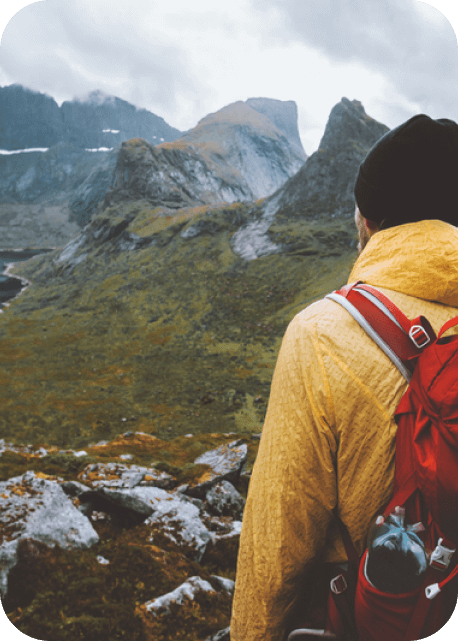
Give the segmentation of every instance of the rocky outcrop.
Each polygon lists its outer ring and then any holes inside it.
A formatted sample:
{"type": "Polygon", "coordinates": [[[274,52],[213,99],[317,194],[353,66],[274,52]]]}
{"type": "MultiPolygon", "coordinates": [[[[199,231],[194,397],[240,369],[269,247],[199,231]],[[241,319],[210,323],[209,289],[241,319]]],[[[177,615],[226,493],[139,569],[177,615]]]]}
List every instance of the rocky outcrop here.
{"type": "Polygon", "coordinates": [[[359,101],[344,98],[331,111],[322,140],[317,151],[309,157],[301,169],[274,194],[263,203],[262,211],[255,220],[245,225],[233,236],[231,245],[234,252],[248,261],[275,253],[286,252],[304,256],[315,255],[325,252],[329,237],[320,229],[316,235],[312,233],[302,234],[297,226],[301,220],[317,221],[337,219],[348,220],[348,232],[335,239],[343,248],[353,241],[353,219],[355,206],[353,188],[358,167],[373,144],[388,130],[386,126],[370,118],[359,101]]]}
{"type": "MultiPolygon", "coordinates": [[[[69,223],[75,222],[81,227],[85,227],[101,202],[106,206],[127,200],[146,199],[151,206],[162,206],[174,210],[189,206],[250,201],[270,195],[301,167],[306,158],[297,134],[297,111],[295,103],[255,99],[257,109],[251,108],[247,103],[237,102],[203,119],[196,127],[174,142],[159,142],[174,140],[179,132],[152,134],[151,114],[140,112],[120,99],[101,97],[97,93],[84,102],[63,103],[65,140],[45,151],[0,156],[0,203],[37,203],[60,205],[69,223]],[[75,127],[86,122],[92,124],[84,134],[75,127]],[[104,139],[96,140],[95,130],[103,132],[104,139]],[[106,150],[92,153],[86,145],[106,150]],[[127,135],[135,137],[118,145],[127,135]],[[275,122],[264,115],[269,113],[275,122]],[[92,142],[86,137],[94,135],[92,142]]],[[[39,244],[38,233],[33,244],[39,244]]],[[[35,212],[31,210],[26,215],[33,216],[35,212]]]]}
{"type": "Polygon", "coordinates": [[[97,163],[86,177],[82,176],[76,187],[71,190],[69,201],[69,207],[71,211],[71,219],[75,221],[80,227],[84,227],[89,221],[97,207],[103,202],[107,191],[112,183],[115,168],[120,147],[118,146],[110,152],[103,154],[97,163]]]}
{"type": "Polygon", "coordinates": [[[81,149],[112,148],[127,139],[139,136],[148,140],[154,144],[173,140],[180,136],[181,132],[167,124],[162,118],[144,109],[139,109],[124,100],[98,92],[93,92],[85,99],[66,101],[59,107],[52,97],[24,88],[20,85],[0,86],[0,150],[19,150],[33,148],[49,148],[63,142],[81,149]]]}

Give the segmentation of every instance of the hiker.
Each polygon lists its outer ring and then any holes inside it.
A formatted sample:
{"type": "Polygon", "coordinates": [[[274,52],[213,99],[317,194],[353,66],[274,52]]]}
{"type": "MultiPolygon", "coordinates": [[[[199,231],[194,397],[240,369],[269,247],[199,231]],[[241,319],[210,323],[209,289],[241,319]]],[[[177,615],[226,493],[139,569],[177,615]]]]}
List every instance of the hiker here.
{"type": "MultiPolygon", "coordinates": [[[[252,474],[243,521],[231,625],[231,641],[285,641],[290,631],[304,625],[319,628],[312,618],[319,616],[330,580],[324,576],[326,568],[348,560],[335,514],[339,516],[359,556],[365,551],[370,528],[393,493],[396,426],[394,415],[408,384],[402,374],[346,310],[328,297],[307,307],[292,320],[284,336],[272,382],[271,393],[257,459],[252,474]]],[[[379,289],[410,319],[424,315],[436,332],[458,312],[458,124],[446,119],[435,120],[420,114],[384,135],[372,148],[361,165],[355,184],[355,220],[359,238],[359,255],[347,282],[361,281],[379,289]]]]}

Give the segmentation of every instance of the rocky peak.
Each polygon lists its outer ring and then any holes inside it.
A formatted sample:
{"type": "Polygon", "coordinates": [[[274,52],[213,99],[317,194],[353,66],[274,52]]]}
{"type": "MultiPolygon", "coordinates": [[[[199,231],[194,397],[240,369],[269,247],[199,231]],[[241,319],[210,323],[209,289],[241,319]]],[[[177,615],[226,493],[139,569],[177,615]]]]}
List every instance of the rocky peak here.
{"type": "Polygon", "coordinates": [[[297,217],[305,215],[315,217],[323,215],[353,215],[354,209],[353,187],[359,165],[369,150],[381,136],[389,130],[386,126],[369,117],[359,101],[343,98],[331,111],[322,140],[317,151],[308,158],[302,169],[285,184],[278,193],[278,211],[283,210],[284,215],[297,217]]]}
{"type": "Polygon", "coordinates": [[[367,115],[361,102],[356,100],[351,101],[344,97],[335,105],[330,113],[323,137],[320,142],[319,149],[324,150],[328,150],[337,149],[347,145],[350,141],[354,141],[366,147],[371,147],[376,139],[380,137],[388,130],[387,127],[376,121],[367,115]]]}
{"type": "Polygon", "coordinates": [[[298,112],[296,103],[293,101],[284,101],[260,97],[258,98],[249,98],[246,102],[247,105],[256,111],[264,115],[285,135],[291,144],[295,146],[296,150],[306,158],[300,137],[298,127],[298,112]]]}

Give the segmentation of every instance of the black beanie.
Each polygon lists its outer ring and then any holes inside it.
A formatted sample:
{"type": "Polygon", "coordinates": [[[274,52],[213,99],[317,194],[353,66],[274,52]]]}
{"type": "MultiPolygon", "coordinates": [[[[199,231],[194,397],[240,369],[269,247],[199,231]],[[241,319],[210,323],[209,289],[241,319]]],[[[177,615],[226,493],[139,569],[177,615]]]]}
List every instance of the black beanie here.
{"type": "Polygon", "coordinates": [[[434,120],[424,114],[415,116],[403,124],[389,131],[373,146],[360,166],[355,185],[355,199],[362,216],[367,219],[375,221],[382,229],[406,223],[429,219],[438,219],[458,226],[458,125],[453,121],[446,119],[434,120]]]}

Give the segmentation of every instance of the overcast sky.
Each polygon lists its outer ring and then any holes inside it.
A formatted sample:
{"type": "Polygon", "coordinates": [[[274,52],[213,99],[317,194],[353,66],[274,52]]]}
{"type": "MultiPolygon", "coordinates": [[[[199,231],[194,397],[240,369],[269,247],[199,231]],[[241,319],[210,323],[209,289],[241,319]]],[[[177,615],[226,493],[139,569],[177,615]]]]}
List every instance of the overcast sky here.
{"type": "Polygon", "coordinates": [[[369,115],[392,127],[422,111],[434,117],[447,117],[458,120],[458,45],[452,26],[437,9],[415,0],[109,0],[41,0],[24,8],[11,19],[3,33],[0,49],[0,86],[17,83],[52,96],[58,101],[82,97],[97,89],[153,111],[181,131],[195,126],[199,119],[234,101],[259,96],[297,101],[300,133],[306,152],[311,154],[317,147],[331,109],[343,96],[361,101],[369,115]]]}

